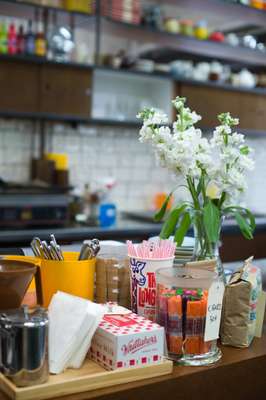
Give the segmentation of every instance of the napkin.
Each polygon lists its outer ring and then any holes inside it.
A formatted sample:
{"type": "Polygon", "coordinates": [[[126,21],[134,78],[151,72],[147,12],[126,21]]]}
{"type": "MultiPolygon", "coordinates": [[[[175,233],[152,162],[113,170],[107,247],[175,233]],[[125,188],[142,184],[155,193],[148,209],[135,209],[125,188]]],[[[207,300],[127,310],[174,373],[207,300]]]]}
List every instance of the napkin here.
{"type": "Polygon", "coordinates": [[[58,374],[62,372],[69,366],[79,368],[83,361],[89,348],[91,339],[97,327],[104,312],[101,306],[87,300],[62,292],[58,291],[52,298],[51,302],[48,309],[49,315],[49,368],[51,373],[58,374]]]}
{"type": "Polygon", "coordinates": [[[105,308],[103,305],[94,303],[92,302],[88,302],[87,310],[87,314],[88,314],[92,322],[89,331],[85,336],[80,346],[78,351],[72,356],[68,364],[68,368],[80,368],[85,358],[90,347],[92,338],[105,313],[105,308]]]}

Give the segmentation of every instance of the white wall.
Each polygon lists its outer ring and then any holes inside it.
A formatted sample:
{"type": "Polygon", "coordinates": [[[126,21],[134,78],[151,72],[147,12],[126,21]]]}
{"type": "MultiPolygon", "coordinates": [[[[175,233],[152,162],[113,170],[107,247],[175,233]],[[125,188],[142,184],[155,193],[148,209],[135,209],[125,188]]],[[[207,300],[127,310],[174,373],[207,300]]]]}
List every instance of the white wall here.
{"type": "MultiPolygon", "coordinates": [[[[100,127],[95,127],[80,125],[76,130],[65,124],[50,124],[47,135],[47,151],[65,152],[69,155],[71,183],[82,190],[85,183],[91,183],[98,179],[112,176],[116,178],[118,182],[113,194],[114,199],[120,210],[148,209],[152,207],[152,196],[158,191],[169,191],[176,183],[167,171],[157,166],[150,148],[138,141],[138,133],[136,129],[132,129],[100,127]]],[[[0,176],[7,180],[23,182],[29,179],[30,157],[37,154],[38,144],[38,138],[36,126],[33,122],[0,119],[0,176]]],[[[248,143],[255,149],[256,168],[249,178],[249,189],[246,195],[247,205],[253,210],[266,214],[266,168],[265,164],[266,142],[266,135],[249,137],[248,143]]]]}

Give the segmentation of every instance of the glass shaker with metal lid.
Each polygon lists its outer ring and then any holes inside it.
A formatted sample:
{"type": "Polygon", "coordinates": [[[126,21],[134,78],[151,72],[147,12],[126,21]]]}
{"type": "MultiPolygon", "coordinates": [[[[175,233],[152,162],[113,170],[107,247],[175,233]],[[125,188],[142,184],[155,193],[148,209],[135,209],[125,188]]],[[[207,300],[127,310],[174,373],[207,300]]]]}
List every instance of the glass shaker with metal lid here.
{"type": "Polygon", "coordinates": [[[29,386],[46,382],[49,376],[48,359],[48,316],[46,311],[42,308],[37,308],[29,312],[28,307],[22,307],[22,308],[10,311],[0,313],[0,371],[9,378],[18,386],[29,386]]]}

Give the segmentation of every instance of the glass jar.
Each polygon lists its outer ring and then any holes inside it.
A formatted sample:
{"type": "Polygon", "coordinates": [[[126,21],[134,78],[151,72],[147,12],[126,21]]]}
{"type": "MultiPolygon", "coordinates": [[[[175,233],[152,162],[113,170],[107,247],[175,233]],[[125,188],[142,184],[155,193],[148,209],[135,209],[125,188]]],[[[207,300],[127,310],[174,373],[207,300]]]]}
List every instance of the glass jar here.
{"type": "Polygon", "coordinates": [[[174,33],[179,33],[180,29],[179,22],[176,18],[166,18],[164,22],[164,28],[167,32],[174,33]]]}
{"type": "Polygon", "coordinates": [[[207,23],[205,20],[201,20],[195,25],[194,32],[196,38],[200,40],[204,40],[208,39],[209,33],[209,32],[208,28],[207,23]]]}
{"type": "Polygon", "coordinates": [[[205,328],[207,311],[207,305],[209,289],[213,281],[217,280],[217,274],[211,271],[197,268],[176,267],[165,269],[159,269],[156,273],[157,290],[156,313],[156,322],[165,328],[169,358],[181,364],[186,365],[196,366],[213,364],[221,358],[221,352],[217,345],[217,340],[204,341],[205,328]]]}
{"type": "Polygon", "coordinates": [[[193,21],[191,20],[181,20],[180,23],[180,33],[187,36],[193,36],[194,34],[194,30],[193,21]]]}

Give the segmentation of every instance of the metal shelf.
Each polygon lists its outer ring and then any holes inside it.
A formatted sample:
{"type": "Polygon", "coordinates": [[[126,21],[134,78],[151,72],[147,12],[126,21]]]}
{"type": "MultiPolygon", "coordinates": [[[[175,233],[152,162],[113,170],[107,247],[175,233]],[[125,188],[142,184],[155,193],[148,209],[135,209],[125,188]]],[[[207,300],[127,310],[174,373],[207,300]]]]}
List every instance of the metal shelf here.
{"type": "Polygon", "coordinates": [[[27,119],[43,121],[57,121],[75,123],[86,123],[90,120],[89,117],[78,116],[74,115],[64,114],[46,113],[40,112],[24,112],[9,110],[0,110],[0,117],[5,118],[10,118],[27,119]]]}
{"type": "Polygon", "coordinates": [[[45,65],[56,65],[60,67],[68,67],[73,68],[86,69],[90,70],[94,67],[93,66],[89,64],[81,63],[70,61],[59,61],[47,59],[46,57],[40,57],[33,55],[24,55],[15,54],[17,55],[0,54],[0,61],[7,61],[22,62],[34,64],[45,65]]]}
{"type": "Polygon", "coordinates": [[[130,75],[150,77],[162,79],[166,79],[171,80],[178,83],[183,83],[190,84],[194,86],[202,86],[237,92],[252,93],[252,94],[265,95],[266,97],[266,88],[261,88],[259,87],[255,88],[239,87],[235,87],[230,84],[226,83],[215,82],[209,81],[199,81],[195,80],[176,77],[170,73],[150,72],[140,71],[132,69],[129,70],[125,69],[117,69],[105,66],[93,66],[93,70],[105,71],[116,74],[126,74],[130,75]]]}
{"type": "Polygon", "coordinates": [[[244,24],[253,24],[259,26],[265,26],[266,18],[266,11],[238,3],[233,3],[227,0],[181,0],[165,0],[165,3],[173,6],[177,6],[183,9],[195,11],[196,6],[198,10],[199,10],[204,12],[204,16],[208,18],[212,16],[225,16],[227,22],[232,23],[236,26],[240,26],[244,24]]]}
{"type": "Polygon", "coordinates": [[[45,65],[55,65],[59,67],[64,67],[86,69],[89,71],[104,71],[116,74],[123,74],[137,76],[142,76],[155,78],[162,79],[172,80],[177,82],[181,82],[191,84],[197,86],[206,86],[210,87],[219,88],[225,90],[244,92],[258,94],[262,95],[266,95],[266,89],[262,88],[255,88],[235,87],[229,84],[213,82],[209,81],[198,81],[190,79],[185,79],[176,77],[170,73],[156,72],[158,71],[151,72],[147,72],[138,70],[130,69],[118,69],[106,66],[99,66],[91,64],[86,64],[74,62],[67,62],[61,61],[49,60],[45,58],[36,56],[18,55],[8,55],[0,54],[0,61],[7,61],[22,62],[45,65]]]}
{"type": "Polygon", "coordinates": [[[91,14],[84,12],[74,11],[70,11],[63,8],[55,7],[51,6],[47,6],[30,2],[31,1],[26,1],[6,0],[0,0],[0,3],[9,3],[15,5],[15,6],[30,7],[34,9],[42,10],[50,12],[55,12],[59,14],[71,15],[79,17],[89,18],[93,18],[96,17],[92,14],[91,14]]]}
{"type": "MultiPolygon", "coordinates": [[[[138,119],[130,120],[119,120],[103,118],[94,118],[70,115],[64,115],[49,113],[41,113],[19,112],[8,110],[0,110],[0,117],[6,118],[27,119],[38,121],[49,122],[61,122],[75,124],[84,123],[90,125],[108,127],[130,128],[134,128],[138,129],[141,127],[141,123],[138,119]]],[[[241,127],[241,132],[245,133],[245,135],[253,136],[253,137],[257,136],[266,135],[266,131],[257,130],[249,129],[242,129],[241,127]]],[[[206,126],[202,126],[201,128],[203,132],[208,133],[212,132],[212,128],[206,126]]]]}
{"type": "Polygon", "coordinates": [[[45,113],[41,112],[20,112],[9,110],[0,110],[0,118],[9,118],[28,119],[40,121],[62,122],[75,123],[84,123],[92,125],[105,126],[135,127],[140,127],[141,123],[137,119],[133,120],[119,120],[103,118],[91,118],[89,117],[66,114],[45,113]]]}
{"type": "Polygon", "coordinates": [[[140,76],[153,77],[161,79],[172,79],[172,75],[170,73],[158,72],[156,71],[152,72],[148,72],[139,70],[122,68],[120,69],[102,65],[95,65],[94,64],[93,69],[98,71],[109,72],[116,74],[123,74],[136,76],[140,76]]]}
{"type": "Polygon", "coordinates": [[[102,17],[102,29],[108,30],[108,33],[125,37],[143,42],[152,43],[156,43],[156,49],[147,51],[142,56],[149,58],[168,62],[175,59],[179,59],[182,54],[184,58],[197,59],[216,59],[230,63],[254,67],[255,66],[266,67],[266,54],[260,51],[242,47],[234,47],[224,43],[220,43],[209,40],[199,40],[195,38],[179,34],[174,34],[150,28],[143,25],[135,25],[114,20],[108,17],[102,17]]]}

